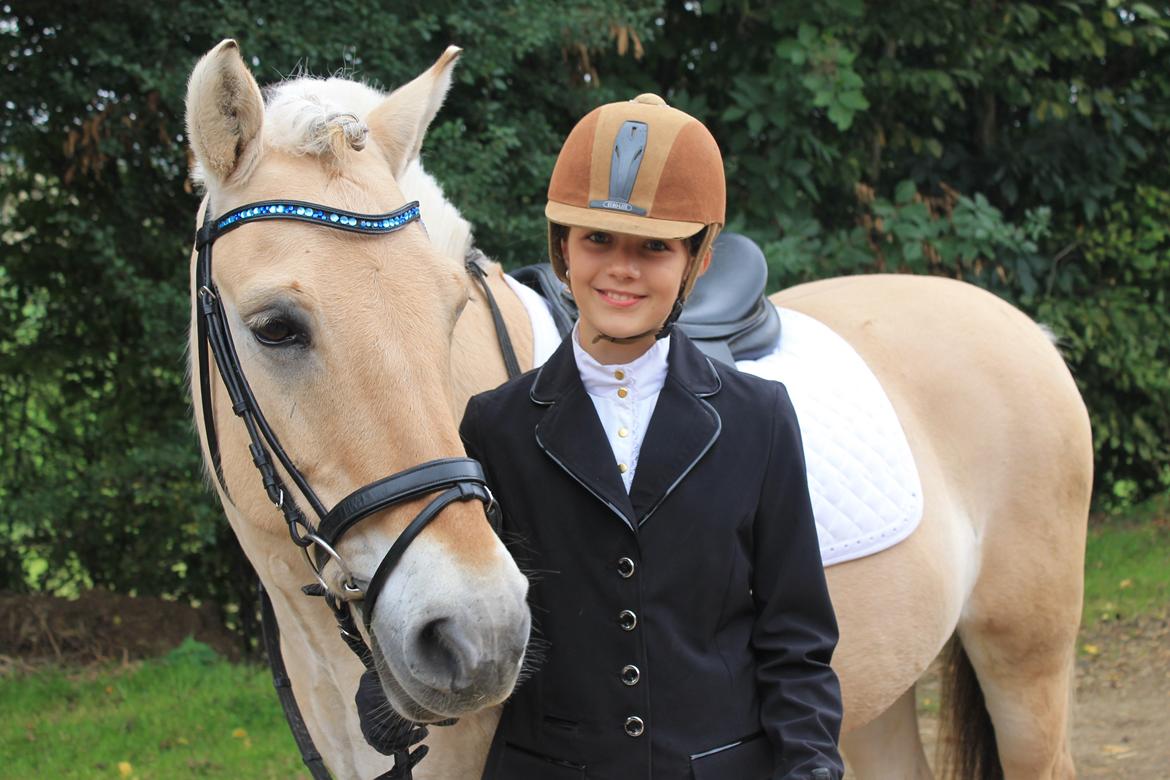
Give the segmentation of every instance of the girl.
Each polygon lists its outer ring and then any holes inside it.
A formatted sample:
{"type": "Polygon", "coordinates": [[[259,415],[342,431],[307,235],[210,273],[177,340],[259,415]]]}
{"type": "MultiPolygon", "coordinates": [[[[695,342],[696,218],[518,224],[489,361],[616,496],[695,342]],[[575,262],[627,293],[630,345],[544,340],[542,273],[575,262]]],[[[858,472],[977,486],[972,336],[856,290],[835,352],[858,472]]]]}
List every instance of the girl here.
{"type": "Polygon", "coordinates": [[[529,591],[535,627],[545,648],[539,666],[506,704],[485,769],[486,780],[555,780],[559,778],[674,780],[762,780],[766,778],[837,780],[843,771],[837,747],[841,713],[839,684],[829,664],[838,633],[821,563],[797,421],[783,385],[754,378],[708,360],[673,324],[696,279],[711,263],[711,244],[725,220],[725,179],[718,146],[703,124],[651,94],[595,109],[575,126],[559,155],[547,193],[551,264],[571,290],[581,314],[576,327],[543,367],[471,399],[460,429],[469,455],[481,461],[504,514],[503,534],[518,561],[540,575],[529,591]]]}

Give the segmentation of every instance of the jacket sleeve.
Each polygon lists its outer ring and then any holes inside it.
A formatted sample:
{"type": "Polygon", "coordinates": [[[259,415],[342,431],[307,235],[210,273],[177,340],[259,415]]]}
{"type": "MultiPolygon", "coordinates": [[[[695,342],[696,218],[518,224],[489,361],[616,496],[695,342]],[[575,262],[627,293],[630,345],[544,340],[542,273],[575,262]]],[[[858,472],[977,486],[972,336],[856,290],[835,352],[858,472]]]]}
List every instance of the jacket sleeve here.
{"type": "Polygon", "coordinates": [[[478,461],[483,465],[482,454],[479,441],[478,418],[480,405],[478,396],[473,396],[468,400],[459,429],[459,434],[467,454],[471,458],[478,461]]]}
{"type": "Polygon", "coordinates": [[[817,768],[828,769],[827,779],[838,780],[844,770],[838,747],[842,710],[839,680],[829,664],[838,639],[838,629],[825,578],[808,489],[802,443],[797,419],[785,388],[778,384],[773,416],[771,446],[754,527],[752,588],[756,611],[752,642],[756,660],[762,724],[775,750],[775,780],[809,780],[817,768]]]}

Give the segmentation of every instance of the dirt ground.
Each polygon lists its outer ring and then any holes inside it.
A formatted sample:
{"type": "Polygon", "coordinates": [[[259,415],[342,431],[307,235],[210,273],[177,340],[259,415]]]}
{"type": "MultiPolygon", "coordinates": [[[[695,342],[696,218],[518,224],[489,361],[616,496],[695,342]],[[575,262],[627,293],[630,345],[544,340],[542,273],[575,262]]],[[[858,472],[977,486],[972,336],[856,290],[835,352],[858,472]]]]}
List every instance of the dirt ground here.
{"type": "MultiPolygon", "coordinates": [[[[1079,647],[1073,733],[1073,754],[1079,778],[1108,778],[1112,780],[1167,780],[1170,776],[1170,620],[1147,619],[1136,622],[1107,622],[1082,632],[1079,647]]],[[[934,756],[940,683],[934,670],[918,688],[920,722],[928,756],[934,756]]]]}
{"type": "Polygon", "coordinates": [[[35,664],[49,662],[79,665],[96,662],[133,660],[165,654],[190,636],[209,645],[225,658],[236,660],[240,653],[240,644],[222,625],[214,608],[210,604],[196,610],[188,605],[156,598],[138,598],[98,590],[84,593],[74,601],[39,594],[29,595],[0,594],[0,658],[7,658],[9,664],[21,662],[35,664]]]}
{"type": "MultiPolygon", "coordinates": [[[[1105,622],[1082,633],[1079,644],[1074,739],[1074,755],[1079,777],[1124,780],[1167,780],[1170,776],[1170,619],[1146,619],[1135,622],[1105,622]]],[[[137,659],[166,653],[190,634],[229,658],[237,658],[239,646],[208,607],[198,609],[168,601],[94,592],[72,602],[45,596],[0,595],[0,677],[7,671],[32,668],[43,663],[83,664],[98,661],[137,659]]],[[[934,671],[918,687],[920,722],[928,756],[934,756],[939,700],[939,679],[934,671]]]]}

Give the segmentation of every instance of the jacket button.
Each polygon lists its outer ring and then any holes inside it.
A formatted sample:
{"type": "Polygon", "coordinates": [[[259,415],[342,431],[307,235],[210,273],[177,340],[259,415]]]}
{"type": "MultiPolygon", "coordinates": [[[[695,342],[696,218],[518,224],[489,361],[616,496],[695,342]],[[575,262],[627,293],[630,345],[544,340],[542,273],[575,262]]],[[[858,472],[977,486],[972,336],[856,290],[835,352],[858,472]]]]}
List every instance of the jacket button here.
{"type": "Polygon", "coordinates": [[[625,665],[621,671],[621,679],[624,684],[628,686],[634,686],[640,681],[640,670],[635,665],[625,665]]]}
{"type": "Polygon", "coordinates": [[[619,614],[618,618],[620,627],[625,631],[631,631],[637,626],[637,617],[635,613],[629,610],[622,610],[619,614]]]}
{"type": "Polygon", "coordinates": [[[624,726],[625,733],[631,737],[639,737],[644,733],[645,727],[644,722],[639,716],[631,716],[626,719],[624,726]]]}
{"type": "Polygon", "coordinates": [[[621,557],[617,563],[617,568],[619,575],[623,578],[628,578],[632,577],[635,571],[635,563],[630,557],[621,557]]]}

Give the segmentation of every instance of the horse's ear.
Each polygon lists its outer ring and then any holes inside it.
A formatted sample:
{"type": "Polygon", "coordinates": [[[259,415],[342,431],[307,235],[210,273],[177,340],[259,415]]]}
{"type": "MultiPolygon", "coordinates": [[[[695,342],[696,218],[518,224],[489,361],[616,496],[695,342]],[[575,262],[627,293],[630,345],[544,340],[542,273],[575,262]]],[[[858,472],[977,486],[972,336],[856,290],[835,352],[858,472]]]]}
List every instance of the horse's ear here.
{"type": "Polygon", "coordinates": [[[206,54],[193,69],[188,85],[186,104],[186,123],[192,151],[209,184],[238,183],[246,179],[259,156],[264,107],[260,89],[240,56],[238,44],[227,38],[206,54]]]}
{"type": "Polygon", "coordinates": [[[426,131],[441,106],[450,87],[454,66],[462,50],[450,45],[430,68],[412,81],[396,90],[378,105],[365,119],[372,134],[385,154],[396,179],[401,175],[411,161],[418,157],[426,131]]]}

